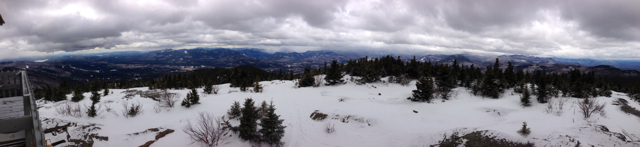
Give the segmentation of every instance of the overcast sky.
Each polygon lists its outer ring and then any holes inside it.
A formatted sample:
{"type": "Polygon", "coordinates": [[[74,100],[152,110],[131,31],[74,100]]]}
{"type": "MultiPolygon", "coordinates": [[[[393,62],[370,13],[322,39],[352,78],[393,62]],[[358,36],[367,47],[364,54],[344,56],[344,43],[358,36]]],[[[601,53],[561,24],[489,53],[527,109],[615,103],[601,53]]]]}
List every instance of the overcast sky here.
{"type": "Polygon", "coordinates": [[[365,51],[375,50],[440,54],[474,53],[493,54],[519,54],[549,57],[606,59],[640,59],[640,0],[512,0],[497,1],[481,0],[457,1],[453,0],[369,1],[326,0],[176,0],[160,1],[102,0],[98,1],[50,0],[1,0],[0,13],[7,23],[0,27],[0,59],[56,53],[154,50],[170,48],[176,49],[201,47],[254,48],[265,49],[272,52],[279,51],[332,50],[365,51]]]}

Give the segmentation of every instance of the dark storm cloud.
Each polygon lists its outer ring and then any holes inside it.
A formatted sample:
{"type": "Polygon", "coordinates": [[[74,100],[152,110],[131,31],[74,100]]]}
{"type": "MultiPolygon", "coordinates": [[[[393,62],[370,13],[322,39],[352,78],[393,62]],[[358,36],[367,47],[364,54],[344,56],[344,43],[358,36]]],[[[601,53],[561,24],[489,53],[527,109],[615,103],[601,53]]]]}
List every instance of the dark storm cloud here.
{"type": "Polygon", "coordinates": [[[21,1],[3,1],[0,5],[0,12],[7,23],[0,28],[0,58],[34,55],[49,52],[64,51],[68,52],[93,50],[101,51],[143,50],[173,48],[208,47],[239,47],[264,48],[270,51],[298,51],[326,49],[343,51],[354,50],[391,51],[400,49],[404,52],[518,54],[580,58],[640,59],[640,8],[640,1],[626,0],[600,1],[593,0],[541,1],[505,0],[469,1],[465,0],[389,1],[355,1],[333,0],[311,1],[287,0],[220,0],[214,1],[192,0],[140,1],[54,1],[25,0],[21,1]]]}

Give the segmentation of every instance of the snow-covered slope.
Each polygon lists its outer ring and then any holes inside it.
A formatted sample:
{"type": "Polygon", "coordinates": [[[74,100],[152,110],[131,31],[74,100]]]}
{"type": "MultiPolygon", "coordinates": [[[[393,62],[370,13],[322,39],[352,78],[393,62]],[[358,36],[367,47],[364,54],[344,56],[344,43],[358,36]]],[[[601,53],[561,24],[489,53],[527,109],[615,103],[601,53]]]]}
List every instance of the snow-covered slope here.
{"type": "MultiPolygon", "coordinates": [[[[578,111],[576,98],[551,98],[554,105],[552,112],[546,113],[547,104],[539,104],[532,97],[533,107],[523,108],[520,104],[519,96],[511,94],[513,90],[507,90],[501,99],[492,99],[473,96],[463,88],[455,88],[452,99],[445,101],[438,99],[431,103],[412,102],[406,99],[415,88],[415,81],[408,86],[402,86],[397,84],[379,83],[359,85],[350,82],[344,85],[300,88],[294,88],[294,81],[265,81],[260,83],[264,85],[264,93],[234,92],[239,88],[230,88],[228,83],[221,85],[220,93],[216,95],[201,95],[200,104],[187,108],[179,106],[157,113],[154,109],[155,101],[137,96],[131,99],[123,99],[122,89],[111,89],[112,94],[102,98],[100,104],[104,108],[109,104],[113,112],[104,112],[97,118],[64,116],[57,113],[55,107],[63,106],[67,101],[53,103],[39,101],[40,113],[46,129],[72,122],[76,123],[68,128],[69,136],[64,132],[53,134],[47,132],[46,137],[54,141],[66,139],[82,138],[88,134],[99,136],[108,137],[108,141],[95,139],[95,146],[139,146],[154,139],[156,133],[135,133],[158,127],[160,131],[171,129],[176,131],[153,143],[151,146],[194,146],[182,129],[188,119],[195,120],[200,112],[208,112],[218,116],[224,115],[234,101],[243,102],[245,98],[254,98],[257,107],[262,101],[273,101],[277,109],[276,113],[284,120],[283,125],[287,126],[283,141],[285,146],[295,147],[332,146],[364,146],[368,147],[383,146],[429,146],[442,139],[444,134],[450,134],[455,131],[464,133],[476,130],[487,130],[509,140],[534,143],[538,146],[574,146],[578,141],[583,145],[606,146],[640,146],[639,142],[625,142],[615,136],[612,132],[627,132],[626,140],[635,135],[640,136],[640,118],[620,111],[619,106],[612,105],[613,101],[619,98],[626,99],[631,107],[640,108],[640,104],[629,99],[625,94],[614,92],[612,98],[600,97],[596,98],[601,102],[606,102],[606,116],[595,114],[589,119],[584,119],[578,111]],[[124,108],[120,105],[125,101],[142,104],[144,113],[136,117],[126,118],[119,112],[124,108]],[[325,120],[317,121],[310,119],[310,114],[316,110],[330,115],[325,120]],[[526,121],[532,132],[529,136],[524,137],[516,133],[526,121]],[[335,133],[327,134],[324,129],[326,123],[335,124],[335,133]],[[563,109],[559,111],[558,102],[562,99],[566,99],[563,109]],[[606,126],[610,132],[601,131],[601,126],[606,126]],[[338,101],[344,98],[343,102],[338,101]]],[[[241,141],[234,133],[223,146],[252,146],[249,142],[241,141]]],[[[88,106],[91,104],[90,93],[85,93],[86,98],[78,103],[88,106]]],[[[189,90],[169,90],[180,94],[183,99],[189,90]]],[[[138,90],[147,90],[147,88],[132,88],[138,90]]]]}

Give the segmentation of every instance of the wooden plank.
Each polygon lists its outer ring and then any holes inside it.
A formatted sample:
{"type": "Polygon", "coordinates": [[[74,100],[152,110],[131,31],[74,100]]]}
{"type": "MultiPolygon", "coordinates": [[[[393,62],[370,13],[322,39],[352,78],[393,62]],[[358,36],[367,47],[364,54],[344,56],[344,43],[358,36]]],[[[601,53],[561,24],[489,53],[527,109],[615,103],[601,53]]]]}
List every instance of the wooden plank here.
{"type": "Polygon", "coordinates": [[[20,98],[22,97],[10,97],[8,98],[0,98],[0,113],[2,113],[4,111],[11,109],[24,108],[23,103],[23,99],[20,98]]]}
{"type": "Polygon", "coordinates": [[[24,112],[22,111],[20,111],[18,112],[4,113],[0,114],[0,122],[6,120],[15,118],[24,116],[24,112]]]}
{"type": "Polygon", "coordinates": [[[22,96],[16,96],[12,97],[0,98],[0,102],[9,101],[22,101],[22,99],[23,101],[22,96]]]}
{"type": "Polygon", "coordinates": [[[20,112],[24,112],[23,107],[12,107],[10,108],[0,108],[0,115],[7,113],[20,112]]]}
{"type": "Polygon", "coordinates": [[[31,116],[24,116],[22,117],[16,118],[8,120],[0,120],[0,126],[4,126],[2,127],[0,127],[0,132],[13,132],[23,130],[29,130],[33,128],[33,121],[31,116]]]}
{"type": "Polygon", "coordinates": [[[6,106],[0,107],[0,113],[7,112],[5,111],[10,111],[23,110],[24,106],[19,106],[15,105],[17,106],[6,106]]]}

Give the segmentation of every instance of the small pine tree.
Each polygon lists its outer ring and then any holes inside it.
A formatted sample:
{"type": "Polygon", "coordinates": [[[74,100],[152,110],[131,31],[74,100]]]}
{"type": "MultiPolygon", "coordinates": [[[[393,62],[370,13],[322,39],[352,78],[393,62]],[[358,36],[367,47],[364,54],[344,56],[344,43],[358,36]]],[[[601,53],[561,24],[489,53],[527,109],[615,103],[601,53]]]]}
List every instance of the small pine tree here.
{"type": "Polygon", "coordinates": [[[262,105],[258,108],[258,114],[259,118],[261,118],[265,117],[267,112],[269,108],[269,104],[266,103],[266,101],[264,101],[260,104],[262,105]]]}
{"type": "Polygon", "coordinates": [[[90,107],[87,112],[87,114],[89,117],[93,117],[97,116],[97,113],[95,107],[95,103],[93,103],[90,107]]]}
{"type": "Polygon", "coordinates": [[[209,94],[211,94],[213,90],[213,86],[211,80],[209,80],[209,81],[205,83],[204,90],[203,88],[204,93],[209,94]]]}
{"type": "Polygon", "coordinates": [[[100,100],[100,94],[96,91],[92,91],[91,94],[92,92],[92,96],[89,98],[91,99],[93,103],[98,103],[100,100]]]}
{"type": "Polygon", "coordinates": [[[523,91],[523,93],[521,97],[521,104],[526,107],[531,106],[530,95],[529,88],[528,90],[527,86],[522,86],[524,87],[522,91],[523,91]]]}
{"type": "Polygon", "coordinates": [[[538,79],[537,94],[537,101],[540,103],[547,103],[549,97],[548,92],[547,86],[548,82],[547,79],[549,77],[545,76],[544,72],[539,71],[537,72],[541,73],[539,79],[538,79]]]}
{"type": "Polygon", "coordinates": [[[429,78],[428,76],[426,77],[422,77],[416,84],[416,90],[413,90],[413,96],[411,100],[414,101],[430,102],[430,101],[433,97],[434,90],[433,85],[433,81],[430,76],[429,78]]]}
{"type": "Polygon", "coordinates": [[[528,135],[531,133],[530,128],[527,128],[527,123],[525,122],[523,122],[522,128],[518,131],[517,132],[522,135],[526,137],[528,135]]]}
{"type": "Polygon", "coordinates": [[[109,94],[109,90],[106,86],[103,92],[103,96],[107,96],[109,94]]]}
{"type": "Polygon", "coordinates": [[[610,84],[605,84],[601,90],[600,95],[603,96],[607,97],[611,97],[612,94],[611,89],[609,85],[610,84]]]}
{"type": "Polygon", "coordinates": [[[228,111],[227,114],[230,119],[233,119],[241,117],[242,115],[240,103],[238,101],[234,101],[234,102],[231,107],[228,111]]]}
{"type": "Polygon", "coordinates": [[[181,103],[181,105],[187,107],[188,109],[191,105],[189,98],[189,96],[186,97],[186,99],[185,97],[181,103]]]}
{"type": "Polygon", "coordinates": [[[260,83],[259,85],[260,78],[258,77],[257,76],[253,85],[253,91],[256,93],[262,93],[263,89],[262,85],[260,83]]]}
{"type": "Polygon", "coordinates": [[[306,87],[313,86],[315,82],[315,80],[312,73],[311,74],[311,69],[308,65],[307,68],[306,66],[303,73],[303,77],[299,80],[299,82],[298,86],[301,87],[306,87]]]}
{"type": "Polygon", "coordinates": [[[192,88],[190,94],[189,92],[187,96],[188,98],[191,106],[192,105],[199,104],[199,96],[197,90],[194,88],[192,88]]]}
{"type": "Polygon", "coordinates": [[[259,137],[257,133],[257,120],[259,119],[257,115],[256,108],[254,105],[254,101],[250,98],[247,98],[244,103],[244,107],[242,109],[242,115],[240,118],[240,125],[238,129],[240,138],[251,141],[256,141],[259,137]]]}
{"type": "Polygon", "coordinates": [[[331,67],[327,70],[325,78],[326,84],[324,85],[333,85],[340,84],[344,83],[344,80],[342,79],[344,76],[342,73],[342,71],[340,71],[339,66],[336,60],[333,60],[331,64],[331,67]]]}
{"type": "Polygon", "coordinates": [[[82,91],[78,89],[76,89],[75,88],[74,93],[71,99],[73,102],[77,102],[85,98],[84,97],[84,96],[82,91]]]}
{"type": "Polygon", "coordinates": [[[262,141],[271,145],[275,145],[278,146],[282,144],[281,139],[284,135],[286,126],[283,126],[282,124],[284,120],[283,119],[279,119],[279,115],[275,114],[275,107],[272,101],[266,112],[265,116],[261,119],[260,123],[261,129],[258,131],[260,132],[262,137],[262,141]]]}

